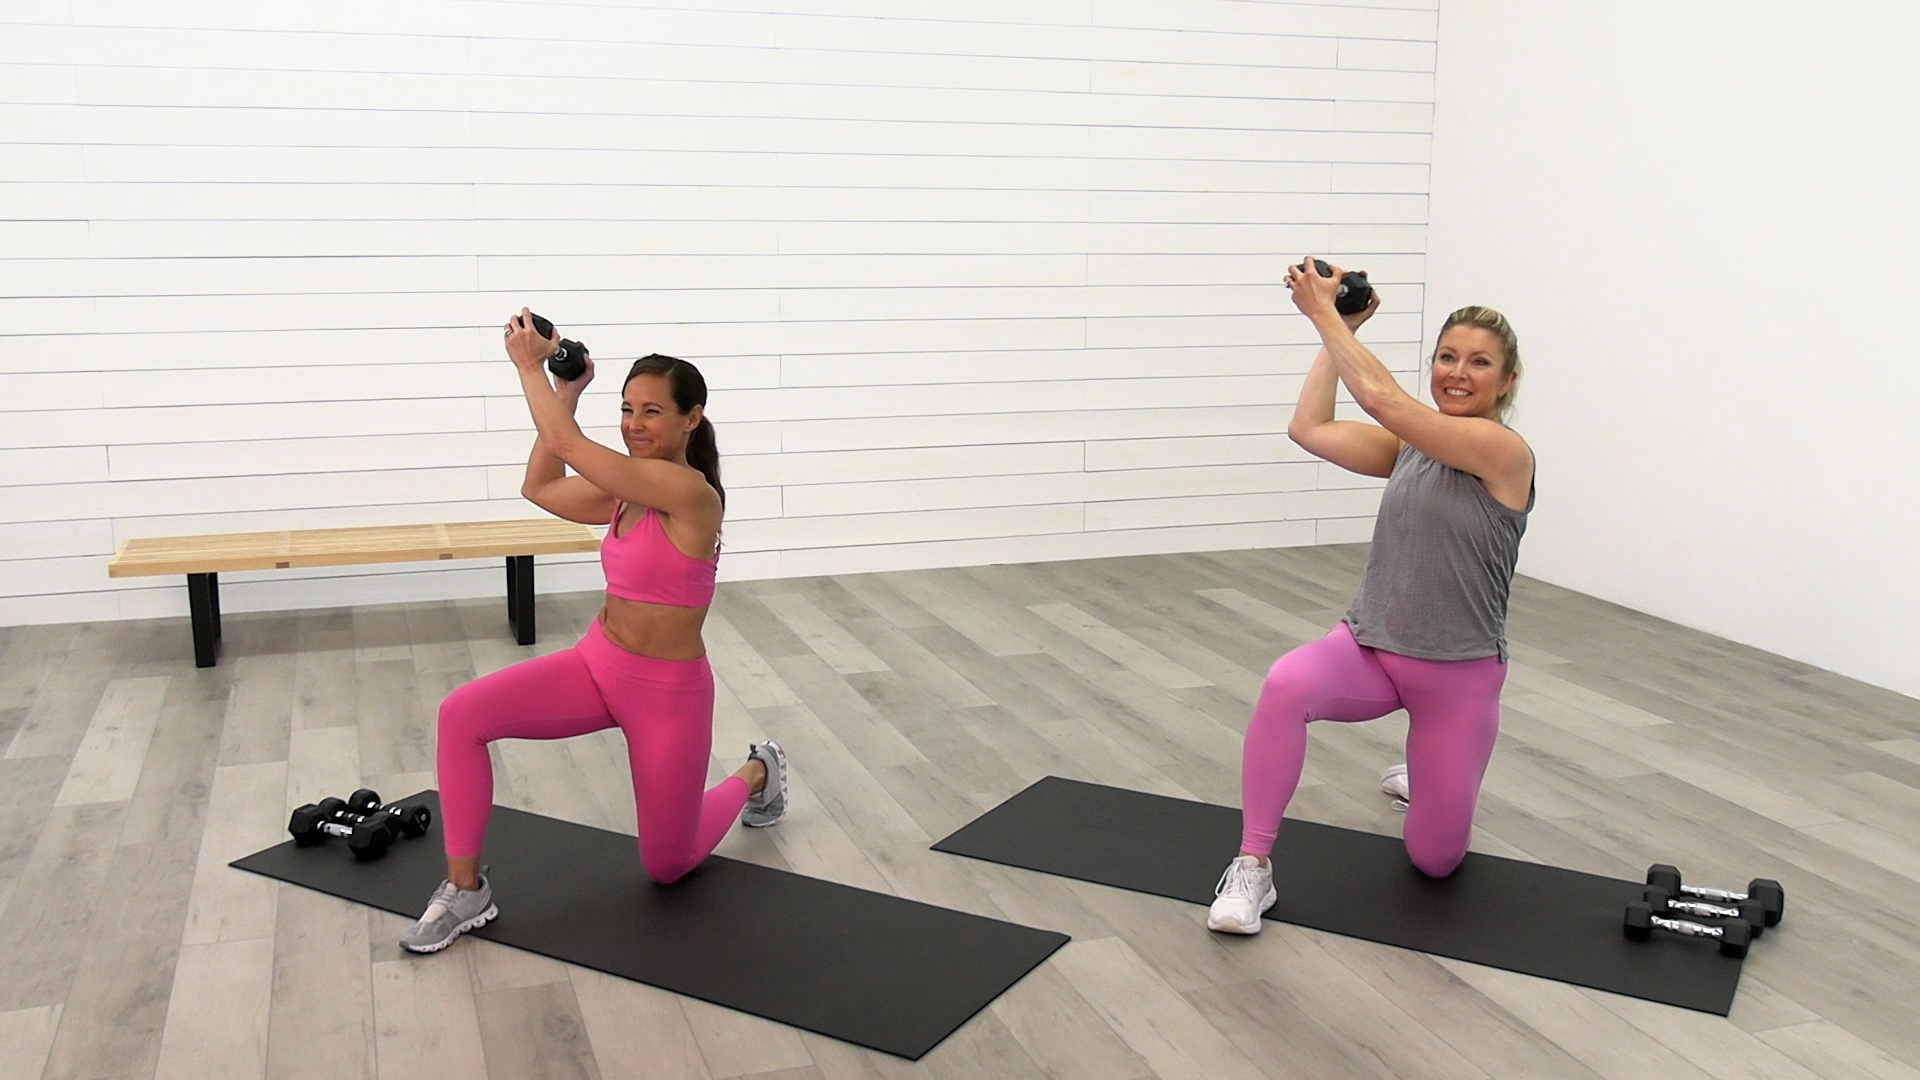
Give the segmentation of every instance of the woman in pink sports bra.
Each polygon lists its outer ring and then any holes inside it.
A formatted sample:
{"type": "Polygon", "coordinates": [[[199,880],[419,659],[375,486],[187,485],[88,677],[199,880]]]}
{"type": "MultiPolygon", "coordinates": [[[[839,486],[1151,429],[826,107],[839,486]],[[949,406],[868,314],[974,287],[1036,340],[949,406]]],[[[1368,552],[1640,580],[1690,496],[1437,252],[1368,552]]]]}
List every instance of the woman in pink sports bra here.
{"type": "Polygon", "coordinates": [[[708,388],[694,364],[655,353],[634,363],[622,388],[622,454],[585,437],[573,415],[594,372],[590,358],[581,378],[553,383],[543,366],[558,342],[539,334],[525,309],[506,324],[506,342],[539,434],[528,461],[522,496],[561,519],[610,526],[601,548],[607,598],[584,638],[570,649],[531,659],[465,684],[446,698],[439,711],[437,763],[448,872],[421,918],[399,943],[411,952],[435,952],[498,914],[479,859],[493,798],[489,743],[500,738],[559,739],[619,726],[626,736],[634,781],[641,861],[649,876],[663,884],[678,880],[711,853],[736,820],[755,828],[776,824],[786,810],[786,755],[772,740],[752,745],[746,765],[714,788],[703,791],[711,747],[714,686],[700,630],[714,593],[724,498],[713,426],[704,416],[708,388]]]}

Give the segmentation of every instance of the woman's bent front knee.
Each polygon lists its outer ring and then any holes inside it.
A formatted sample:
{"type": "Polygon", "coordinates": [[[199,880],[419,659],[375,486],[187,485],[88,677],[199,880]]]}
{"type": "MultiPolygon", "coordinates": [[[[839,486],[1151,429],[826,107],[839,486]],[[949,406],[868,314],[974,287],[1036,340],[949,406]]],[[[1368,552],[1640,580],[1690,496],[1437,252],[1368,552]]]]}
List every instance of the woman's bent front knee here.
{"type": "Polygon", "coordinates": [[[441,702],[438,712],[438,731],[441,742],[461,741],[485,742],[478,731],[488,712],[483,706],[484,693],[474,689],[477,683],[469,682],[453,690],[441,702]]]}
{"type": "Polygon", "coordinates": [[[1314,663],[1311,658],[1289,653],[1280,657],[1270,668],[1263,682],[1256,711],[1261,706],[1290,714],[1307,712],[1336,686],[1323,667],[1314,663]]]}

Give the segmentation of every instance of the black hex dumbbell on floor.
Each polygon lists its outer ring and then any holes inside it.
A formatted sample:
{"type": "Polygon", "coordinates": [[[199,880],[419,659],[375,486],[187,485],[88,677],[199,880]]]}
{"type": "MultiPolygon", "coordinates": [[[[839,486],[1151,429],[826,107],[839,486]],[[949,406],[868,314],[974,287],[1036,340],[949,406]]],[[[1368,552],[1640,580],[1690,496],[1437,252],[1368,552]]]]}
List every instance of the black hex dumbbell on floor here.
{"type": "Polygon", "coordinates": [[[1655,864],[1647,871],[1646,884],[1666,891],[1676,898],[1690,898],[1720,904],[1734,904],[1751,899],[1760,903],[1765,913],[1764,924],[1768,926],[1778,925],[1784,910],[1784,888],[1774,879],[1756,878],[1751,880],[1745,892],[1740,892],[1695,886],[1683,885],[1681,873],[1676,867],[1666,864],[1655,864]]]}
{"type": "Polygon", "coordinates": [[[1672,919],[1656,915],[1648,904],[1641,902],[1627,904],[1624,921],[1624,932],[1630,940],[1647,941],[1655,928],[1686,936],[1718,939],[1720,953],[1732,957],[1745,957],[1751,940],[1754,927],[1743,919],[1734,918],[1717,925],[1710,925],[1684,920],[1672,919]]]}
{"type": "Polygon", "coordinates": [[[382,857],[399,834],[399,826],[389,815],[377,812],[370,815],[356,814],[347,809],[349,803],[337,798],[327,798],[316,804],[306,804],[293,811],[289,824],[289,831],[298,846],[312,846],[323,842],[328,836],[345,837],[357,861],[370,861],[382,857]]]}
{"type": "Polygon", "coordinates": [[[383,857],[391,845],[402,836],[411,838],[424,835],[431,826],[431,812],[424,806],[382,806],[376,793],[362,789],[346,800],[327,798],[316,804],[307,804],[293,811],[288,830],[301,847],[322,843],[329,836],[345,837],[357,861],[370,861],[383,857]],[[365,812],[355,812],[355,806],[365,812]]]}
{"type": "Polygon", "coordinates": [[[1717,903],[1678,897],[1665,888],[1657,886],[1648,886],[1643,891],[1643,900],[1652,910],[1653,914],[1668,917],[1695,917],[1717,919],[1741,918],[1750,924],[1753,938],[1764,935],[1766,924],[1766,909],[1760,901],[1750,898],[1731,903],[1717,903]]]}
{"type": "Polygon", "coordinates": [[[406,806],[401,804],[383,804],[378,793],[370,789],[359,789],[348,797],[346,810],[351,814],[370,816],[376,813],[385,813],[391,817],[404,838],[417,838],[430,830],[432,819],[431,809],[423,805],[406,806]]]}

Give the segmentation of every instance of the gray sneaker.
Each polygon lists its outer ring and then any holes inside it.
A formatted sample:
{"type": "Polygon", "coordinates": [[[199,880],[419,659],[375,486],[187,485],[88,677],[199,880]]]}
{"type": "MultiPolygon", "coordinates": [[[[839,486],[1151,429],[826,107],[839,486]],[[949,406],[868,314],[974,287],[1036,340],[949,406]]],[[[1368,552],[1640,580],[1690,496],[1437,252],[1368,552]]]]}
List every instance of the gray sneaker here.
{"type": "Polygon", "coordinates": [[[400,937],[399,943],[403,949],[418,953],[436,952],[450,945],[460,934],[483,925],[499,914],[492,901],[489,881],[482,874],[478,890],[461,889],[446,880],[435,890],[424,914],[416,925],[400,937]]]}
{"type": "Polygon", "coordinates": [[[761,791],[749,797],[741,813],[740,820],[744,826],[759,828],[767,827],[778,823],[787,811],[787,761],[783,750],[775,741],[768,741],[750,745],[750,759],[759,759],[767,770],[767,780],[761,791]]]}

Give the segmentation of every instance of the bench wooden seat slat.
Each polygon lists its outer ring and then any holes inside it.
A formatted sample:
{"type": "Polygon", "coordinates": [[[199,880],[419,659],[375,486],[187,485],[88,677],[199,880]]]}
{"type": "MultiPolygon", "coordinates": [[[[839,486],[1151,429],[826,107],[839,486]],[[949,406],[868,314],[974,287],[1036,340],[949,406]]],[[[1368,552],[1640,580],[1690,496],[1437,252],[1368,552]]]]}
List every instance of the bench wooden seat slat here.
{"type": "Polygon", "coordinates": [[[232,571],[553,554],[596,551],[601,543],[590,526],[554,519],[359,527],[135,539],[124,542],[108,566],[109,577],[227,572],[232,571]]]}
{"type": "Polygon", "coordinates": [[[108,564],[109,577],[186,574],[196,666],[209,667],[216,663],[221,640],[218,575],[224,572],[403,562],[505,557],[508,622],[519,645],[532,645],[535,639],[534,556],[598,550],[600,541],[590,526],[551,518],[499,521],[375,526],[133,539],[123,543],[108,564]]]}

